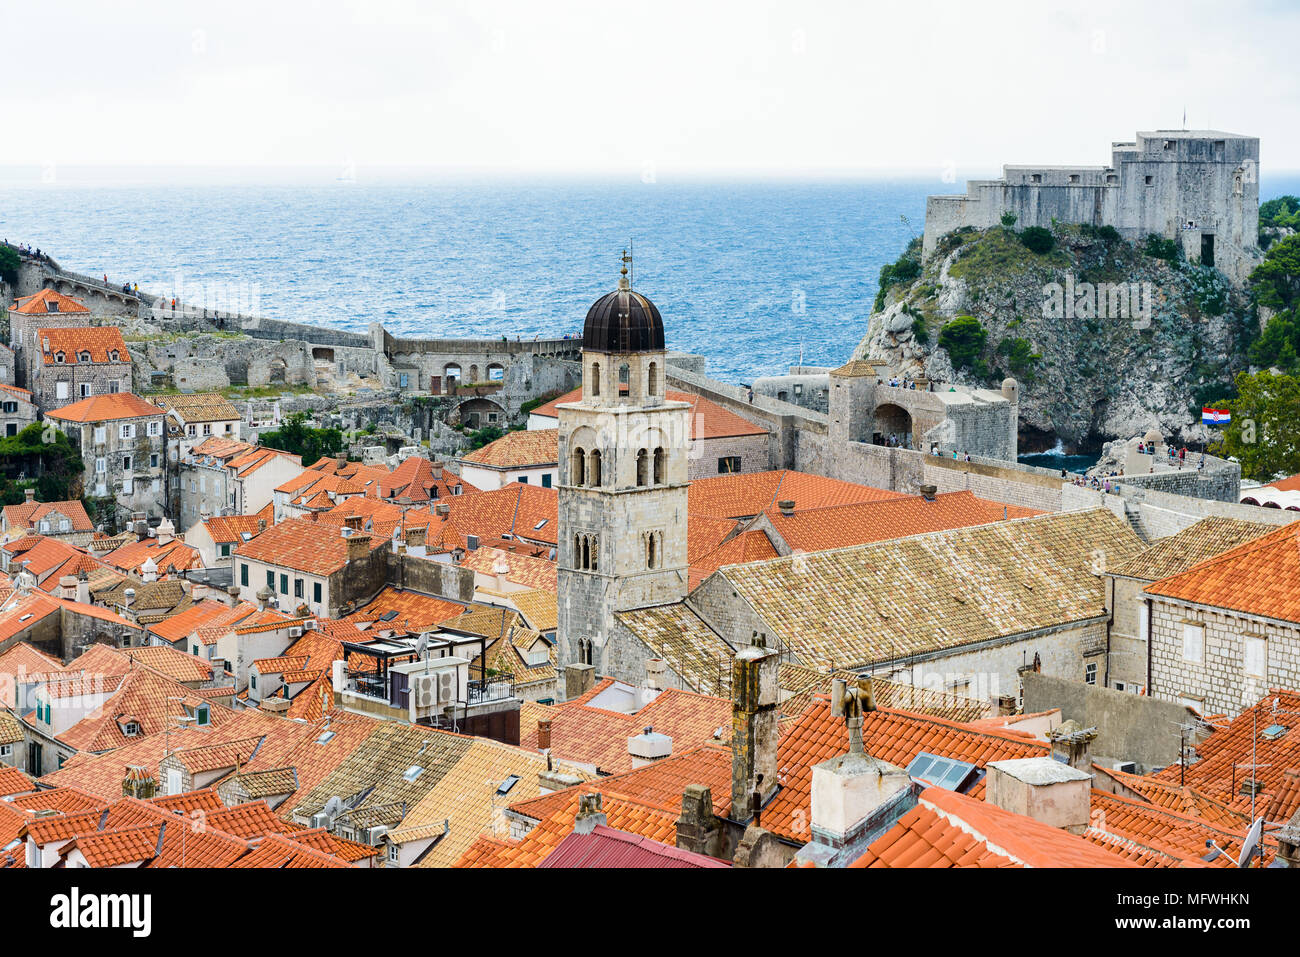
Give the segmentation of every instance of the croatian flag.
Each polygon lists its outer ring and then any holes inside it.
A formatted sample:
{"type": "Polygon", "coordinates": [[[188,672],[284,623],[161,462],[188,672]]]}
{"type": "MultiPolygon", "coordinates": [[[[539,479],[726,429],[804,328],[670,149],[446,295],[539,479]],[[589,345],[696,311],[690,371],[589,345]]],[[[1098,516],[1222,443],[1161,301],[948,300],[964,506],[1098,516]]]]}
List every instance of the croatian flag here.
{"type": "Polygon", "coordinates": [[[1202,414],[1202,418],[1203,424],[1214,425],[1222,425],[1230,422],[1231,416],[1229,410],[1222,410],[1203,407],[1202,414]]]}

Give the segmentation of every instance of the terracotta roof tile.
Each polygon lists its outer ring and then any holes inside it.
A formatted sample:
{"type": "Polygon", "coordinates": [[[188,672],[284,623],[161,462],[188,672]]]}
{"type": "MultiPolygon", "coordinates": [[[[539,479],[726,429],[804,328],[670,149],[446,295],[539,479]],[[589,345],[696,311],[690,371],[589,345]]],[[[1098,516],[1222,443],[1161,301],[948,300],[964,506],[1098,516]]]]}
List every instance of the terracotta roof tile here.
{"type": "Polygon", "coordinates": [[[37,342],[40,347],[44,365],[76,365],[83,361],[80,356],[87,355],[86,361],[92,363],[131,363],[131,358],[119,328],[112,326],[93,327],[69,327],[41,328],[37,330],[37,342]],[[61,353],[62,361],[58,361],[61,353]]]}
{"type": "Polygon", "coordinates": [[[21,298],[16,300],[10,311],[26,315],[89,313],[89,309],[78,300],[48,288],[30,296],[21,298]]]}
{"type": "Polygon", "coordinates": [[[123,419],[163,416],[164,412],[156,406],[129,392],[96,395],[45,413],[47,417],[71,422],[90,423],[123,419]]]}

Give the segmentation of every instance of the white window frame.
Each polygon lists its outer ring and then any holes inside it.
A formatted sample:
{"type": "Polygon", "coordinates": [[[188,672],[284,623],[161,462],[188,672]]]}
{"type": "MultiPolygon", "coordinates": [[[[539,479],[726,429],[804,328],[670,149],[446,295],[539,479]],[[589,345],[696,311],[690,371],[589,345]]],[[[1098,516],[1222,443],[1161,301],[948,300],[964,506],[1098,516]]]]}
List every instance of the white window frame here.
{"type": "Polygon", "coordinates": [[[1262,679],[1266,680],[1268,676],[1268,645],[1267,638],[1263,636],[1247,635],[1243,637],[1243,671],[1246,677],[1262,679]]]}
{"type": "Polygon", "coordinates": [[[1185,662],[1199,664],[1204,664],[1205,652],[1205,627],[1202,623],[1188,622],[1183,622],[1183,642],[1182,657],[1185,662]]]}

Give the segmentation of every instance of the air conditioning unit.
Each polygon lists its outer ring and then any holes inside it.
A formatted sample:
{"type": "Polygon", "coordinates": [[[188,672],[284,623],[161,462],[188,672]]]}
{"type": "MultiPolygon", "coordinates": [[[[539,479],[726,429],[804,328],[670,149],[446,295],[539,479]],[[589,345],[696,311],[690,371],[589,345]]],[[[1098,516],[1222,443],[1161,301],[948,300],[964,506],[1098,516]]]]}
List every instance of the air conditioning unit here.
{"type": "Polygon", "coordinates": [[[331,816],[327,813],[321,812],[311,816],[311,826],[313,829],[318,828],[329,829],[331,825],[331,816]]]}
{"type": "Polygon", "coordinates": [[[366,829],[361,832],[362,842],[374,847],[379,845],[384,842],[385,837],[389,830],[388,826],[377,826],[366,829]]]}
{"type": "Polygon", "coordinates": [[[296,626],[289,628],[288,633],[289,637],[294,638],[301,637],[304,632],[303,628],[300,626],[296,626]]]}
{"type": "Polygon", "coordinates": [[[1117,763],[1116,770],[1124,773],[1137,774],[1137,766],[1136,762],[1128,761],[1117,763]]]}
{"type": "Polygon", "coordinates": [[[437,694],[438,702],[444,705],[455,702],[457,688],[456,671],[453,667],[437,673],[438,687],[437,694]]]}
{"type": "Polygon", "coordinates": [[[411,693],[415,708],[421,711],[432,709],[437,706],[439,699],[439,683],[440,673],[422,673],[411,676],[411,693]]]}

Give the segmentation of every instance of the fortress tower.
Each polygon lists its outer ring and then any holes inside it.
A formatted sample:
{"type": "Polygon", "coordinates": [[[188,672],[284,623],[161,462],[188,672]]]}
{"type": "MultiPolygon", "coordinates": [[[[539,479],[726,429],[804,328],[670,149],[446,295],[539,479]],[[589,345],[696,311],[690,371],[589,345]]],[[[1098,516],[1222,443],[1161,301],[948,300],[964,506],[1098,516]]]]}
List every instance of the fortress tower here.
{"type": "Polygon", "coordinates": [[[966,194],[928,197],[922,256],[930,258],[942,236],[965,225],[984,230],[998,224],[1006,211],[1017,215],[1016,229],[1032,226],[1050,227],[1053,221],[1114,226],[1127,241],[1140,242],[1152,233],[1181,242],[1186,259],[1215,266],[1235,282],[1243,283],[1260,256],[1258,248],[1259,138],[1216,131],[1158,130],[1137,133],[1134,141],[1113,143],[1110,166],[1004,166],[1001,180],[968,181],[966,194]]]}
{"type": "Polygon", "coordinates": [[[689,436],[689,404],[665,400],[665,344],[662,317],[652,301],[631,289],[625,257],[618,287],[591,305],[584,324],[582,400],[558,405],[559,452],[558,661],[561,668],[574,663],[591,664],[599,675],[609,670],[604,655],[616,611],[679,601],[684,597],[688,586],[686,542],[689,436]]]}

